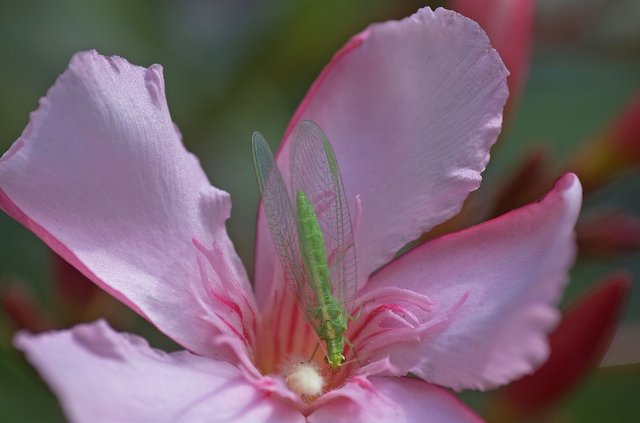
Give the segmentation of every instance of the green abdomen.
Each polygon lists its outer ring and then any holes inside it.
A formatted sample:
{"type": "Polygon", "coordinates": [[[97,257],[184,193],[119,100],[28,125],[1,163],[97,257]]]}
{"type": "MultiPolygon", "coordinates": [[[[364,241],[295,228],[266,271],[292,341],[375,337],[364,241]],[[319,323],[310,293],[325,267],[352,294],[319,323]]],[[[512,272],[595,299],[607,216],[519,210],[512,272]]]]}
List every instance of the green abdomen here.
{"type": "Polygon", "coordinates": [[[310,201],[304,192],[299,191],[296,198],[298,231],[301,253],[310,283],[318,299],[319,306],[322,306],[322,300],[328,296],[332,296],[330,277],[324,241],[318,220],[310,201]]]}

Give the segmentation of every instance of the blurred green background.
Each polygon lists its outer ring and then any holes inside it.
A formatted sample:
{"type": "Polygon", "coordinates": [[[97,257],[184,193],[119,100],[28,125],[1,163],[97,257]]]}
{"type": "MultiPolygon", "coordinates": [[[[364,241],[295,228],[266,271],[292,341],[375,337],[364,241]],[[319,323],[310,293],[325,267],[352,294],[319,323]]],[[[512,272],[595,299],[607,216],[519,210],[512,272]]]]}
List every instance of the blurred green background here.
{"type": "MultiPolygon", "coordinates": [[[[352,35],[363,29],[368,23],[405,17],[424,5],[438,6],[444,3],[394,0],[343,1],[273,0],[268,2],[247,0],[115,1],[50,0],[25,2],[1,2],[0,11],[0,149],[3,153],[20,134],[37,102],[63,70],[74,52],[93,48],[104,54],[117,54],[138,65],[163,64],[169,107],[188,148],[198,155],[213,184],[231,193],[234,209],[227,227],[243,260],[251,269],[255,213],[258,200],[250,159],[249,138],[253,130],[260,130],[275,148],[298,102],[334,52],[352,35]]],[[[544,0],[537,4],[535,48],[525,92],[486,173],[485,185],[497,184],[509,177],[524,155],[541,146],[550,151],[553,164],[560,167],[583,142],[599,132],[640,89],[640,1],[544,0]]],[[[626,422],[640,421],[640,370],[637,365],[600,369],[564,403],[559,413],[570,421],[587,422],[615,421],[626,422]]],[[[11,346],[8,324],[0,315],[0,422],[64,422],[55,398],[11,346]]],[[[16,279],[31,288],[44,306],[51,306],[51,261],[46,246],[3,213],[0,217],[0,284],[16,279]]],[[[640,326],[640,254],[637,250],[618,255],[580,261],[574,270],[567,302],[613,269],[624,268],[633,273],[634,283],[622,322],[627,327],[640,326]]],[[[584,212],[610,206],[640,217],[640,172],[637,168],[620,176],[586,200],[584,212]]],[[[144,334],[156,347],[173,348],[154,329],[123,309],[130,330],[144,334]]],[[[483,395],[466,395],[465,399],[482,409],[483,395]]]]}

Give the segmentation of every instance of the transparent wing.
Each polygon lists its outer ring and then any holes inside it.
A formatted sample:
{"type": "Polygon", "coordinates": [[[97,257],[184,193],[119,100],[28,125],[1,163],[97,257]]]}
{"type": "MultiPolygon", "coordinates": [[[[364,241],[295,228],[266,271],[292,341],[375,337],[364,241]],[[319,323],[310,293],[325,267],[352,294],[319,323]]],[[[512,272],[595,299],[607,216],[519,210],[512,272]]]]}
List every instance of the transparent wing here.
{"type": "Polygon", "coordinates": [[[326,136],[318,125],[311,121],[303,121],[296,127],[293,137],[291,163],[291,188],[293,193],[304,191],[311,201],[319,221],[324,238],[333,287],[333,294],[341,305],[346,316],[353,311],[354,301],[357,289],[356,260],[354,238],[348,204],[336,157],[326,136]]]}
{"type": "Polygon", "coordinates": [[[271,151],[263,136],[255,131],[252,137],[252,148],[254,167],[259,188],[261,192],[266,218],[287,283],[294,289],[298,301],[307,321],[316,326],[313,313],[317,306],[317,300],[306,280],[306,274],[303,267],[298,242],[297,222],[291,200],[281,174],[276,165],[271,151]]]}

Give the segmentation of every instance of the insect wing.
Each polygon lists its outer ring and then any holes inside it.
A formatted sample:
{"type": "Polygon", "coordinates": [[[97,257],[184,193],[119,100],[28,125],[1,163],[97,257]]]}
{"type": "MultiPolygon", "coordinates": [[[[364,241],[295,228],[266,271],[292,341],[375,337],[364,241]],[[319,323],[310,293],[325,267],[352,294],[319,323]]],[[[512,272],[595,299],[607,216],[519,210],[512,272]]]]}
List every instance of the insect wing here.
{"type": "Polygon", "coordinates": [[[317,304],[317,300],[306,280],[306,275],[301,263],[302,263],[298,242],[297,222],[291,200],[281,174],[276,165],[271,151],[263,136],[255,131],[252,137],[252,148],[254,167],[258,184],[261,194],[267,221],[286,280],[293,288],[306,318],[310,323],[315,324],[312,314],[317,304]]]}
{"type": "Polygon", "coordinates": [[[356,261],[354,239],[348,205],[338,164],[333,150],[326,136],[319,126],[311,121],[303,121],[296,127],[293,137],[291,160],[291,188],[293,193],[300,191],[305,192],[313,205],[323,234],[333,287],[333,294],[342,307],[345,318],[352,312],[357,288],[356,261]]]}

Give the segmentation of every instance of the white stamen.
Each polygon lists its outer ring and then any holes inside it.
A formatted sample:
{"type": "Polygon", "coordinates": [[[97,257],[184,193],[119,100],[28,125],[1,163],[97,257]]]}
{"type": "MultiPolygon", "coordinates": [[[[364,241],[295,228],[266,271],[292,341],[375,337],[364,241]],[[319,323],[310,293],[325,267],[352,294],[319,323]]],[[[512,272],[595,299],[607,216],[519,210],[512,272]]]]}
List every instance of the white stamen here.
{"type": "Polygon", "coordinates": [[[325,381],[322,375],[320,374],[318,365],[314,362],[298,361],[290,365],[285,374],[285,380],[287,385],[291,390],[304,397],[315,397],[321,394],[325,385],[325,381]]]}

